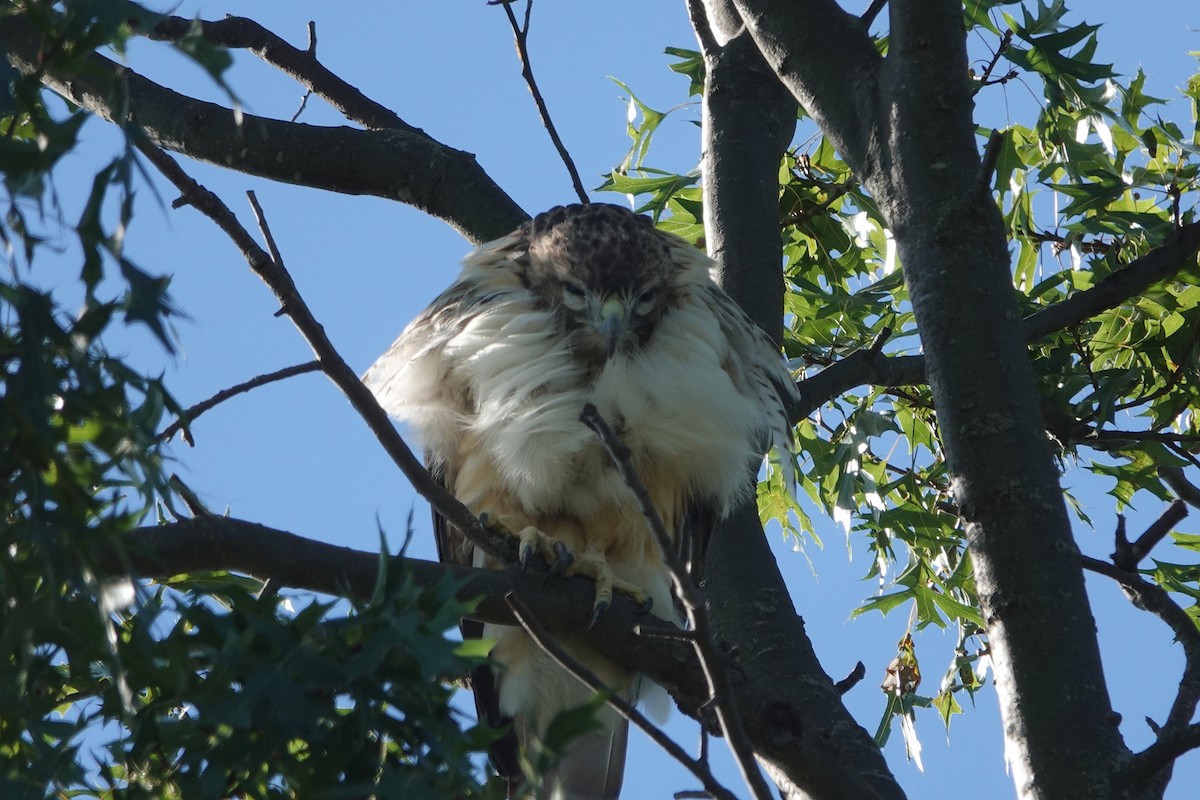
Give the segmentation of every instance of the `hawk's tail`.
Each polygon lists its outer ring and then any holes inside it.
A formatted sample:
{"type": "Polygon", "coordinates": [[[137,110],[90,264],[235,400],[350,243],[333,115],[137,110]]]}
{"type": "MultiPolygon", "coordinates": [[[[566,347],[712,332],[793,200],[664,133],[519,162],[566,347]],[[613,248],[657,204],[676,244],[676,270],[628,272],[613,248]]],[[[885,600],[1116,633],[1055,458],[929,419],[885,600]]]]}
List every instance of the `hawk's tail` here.
{"type": "Polygon", "coordinates": [[[629,722],[606,707],[599,714],[605,724],[601,729],[586,734],[573,741],[552,775],[545,776],[542,790],[539,794],[539,800],[617,800],[621,790],[626,756],[629,722]]]}

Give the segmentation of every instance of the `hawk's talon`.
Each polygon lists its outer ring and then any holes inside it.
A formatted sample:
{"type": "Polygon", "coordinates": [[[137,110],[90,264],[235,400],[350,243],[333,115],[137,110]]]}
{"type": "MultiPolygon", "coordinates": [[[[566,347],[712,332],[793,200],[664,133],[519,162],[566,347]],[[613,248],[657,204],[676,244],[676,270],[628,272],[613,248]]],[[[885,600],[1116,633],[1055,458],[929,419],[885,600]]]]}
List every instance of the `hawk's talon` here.
{"type": "Polygon", "coordinates": [[[614,575],[603,550],[592,546],[577,554],[563,541],[548,535],[534,525],[523,525],[515,519],[485,512],[478,515],[480,522],[494,532],[518,540],[518,558],[523,576],[534,553],[541,554],[550,567],[546,577],[581,575],[592,578],[595,588],[592,624],[610,607],[614,591],[627,595],[638,606],[637,613],[648,613],[653,605],[649,594],[640,587],[614,575]]]}
{"type": "Polygon", "coordinates": [[[602,614],[608,609],[610,604],[606,601],[601,600],[595,603],[590,621],[587,628],[590,631],[602,614]]]}
{"type": "Polygon", "coordinates": [[[634,610],[634,614],[643,615],[650,613],[653,607],[653,597],[647,594],[644,601],[640,603],[638,603],[634,610]]]}
{"type": "Polygon", "coordinates": [[[556,569],[560,572],[566,570],[575,561],[575,557],[565,543],[560,540],[553,540],[552,548],[556,556],[556,569]]]}

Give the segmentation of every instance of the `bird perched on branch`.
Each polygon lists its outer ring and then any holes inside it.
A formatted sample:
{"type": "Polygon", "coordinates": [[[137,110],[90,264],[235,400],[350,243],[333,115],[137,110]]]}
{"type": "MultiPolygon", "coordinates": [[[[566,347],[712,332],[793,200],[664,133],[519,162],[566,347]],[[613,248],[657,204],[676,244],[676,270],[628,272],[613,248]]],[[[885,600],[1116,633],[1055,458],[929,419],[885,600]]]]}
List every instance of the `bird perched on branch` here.
{"type": "MultiPolygon", "coordinates": [[[[521,558],[537,549],[570,574],[583,573],[596,581],[596,613],[603,611],[614,589],[651,604],[655,614],[676,621],[668,568],[636,502],[595,434],[579,420],[584,405],[593,403],[619,437],[694,578],[698,581],[708,537],[717,522],[754,488],[754,471],[768,445],[787,445],[791,434],[785,409],[797,390],[777,347],[709,276],[714,262],[682,239],[655,229],[650,220],[617,206],[595,204],[555,207],[467,256],[459,278],[412,322],[364,378],[388,413],[411,426],[423,444],[428,467],[468,508],[521,539],[521,558]]],[[[498,726],[511,718],[514,734],[490,753],[499,772],[514,783],[522,778],[516,747],[533,747],[557,713],[587,701],[593,693],[557,665],[520,629],[466,621],[463,635],[494,638],[493,667],[478,669],[471,682],[481,717],[498,726]]],[[[583,800],[617,798],[622,780],[628,723],[606,708],[599,729],[574,740],[538,795],[583,800]]],[[[569,651],[630,700],[646,693],[635,675],[574,636],[562,640],[569,651]]],[[[439,555],[445,562],[500,567],[435,514],[439,555]]]]}

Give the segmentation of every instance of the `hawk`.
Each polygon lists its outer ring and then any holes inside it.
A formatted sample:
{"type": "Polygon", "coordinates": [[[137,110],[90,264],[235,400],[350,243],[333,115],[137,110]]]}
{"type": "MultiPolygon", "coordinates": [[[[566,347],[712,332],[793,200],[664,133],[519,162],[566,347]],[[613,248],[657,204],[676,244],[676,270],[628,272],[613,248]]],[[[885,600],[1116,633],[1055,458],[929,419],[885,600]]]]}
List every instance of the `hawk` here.
{"type": "MultiPolygon", "coordinates": [[[[797,389],[778,348],[712,280],[712,261],[683,239],[655,229],[649,219],[612,204],[558,206],[466,256],[459,278],[413,321],[363,378],[390,415],[408,424],[422,442],[429,470],[475,514],[485,514],[522,539],[522,559],[533,546],[597,580],[597,614],[616,588],[639,600],[650,599],[653,612],[676,622],[667,567],[630,488],[624,483],[597,437],[579,419],[585,404],[593,403],[618,436],[697,581],[710,531],[754,486],[754,471],[770,444],[787,446],[791,438],[786,409],[797,389]]],[[[592,692],[555,664],[521,629],[463,621],[463,635],[494,639],[493,664],[471,676],[479,715],[496,726],[511,720],[515,736],[493,748],[492,761],[500,773],[514,783],[522,778],[515,747],[536,741],[556,714],[590,699],[592,692]]],[[[620,794],[628,723],[605,708],[599,730],[576,739],[538,796],[611,800],[620,794]]],[[[653,688],[579,639],[567,637],[562,643],[615,689],[634,701],[653,688]]],[[[472,545],[435,513],[435,532],[442,561],[500,568],[472,545]]]]}

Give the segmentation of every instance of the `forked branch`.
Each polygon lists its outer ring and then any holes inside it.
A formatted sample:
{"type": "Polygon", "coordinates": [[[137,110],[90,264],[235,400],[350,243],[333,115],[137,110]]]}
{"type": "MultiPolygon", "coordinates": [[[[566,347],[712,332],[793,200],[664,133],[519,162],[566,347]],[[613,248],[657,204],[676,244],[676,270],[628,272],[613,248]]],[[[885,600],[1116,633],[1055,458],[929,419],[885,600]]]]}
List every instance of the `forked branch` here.
{"type": "Polygon", "coordinates": [[[693,759],[657,726],[650,722],[635,706],[613,691],[591,670],[567,652],[541,624],[527,605],[515,595],[508,595],[506,599],[516,619],[533,640],[561,666],[594,691],[604,695],[608,704],[625,718],[639,728],[673,758],[700,780],[709,796],[721,800],[734,800],[735,796],[715,779],[705,759],[693,759]]]}
{"type": "Polygon", "coordinates": [[[686,612],[692,642],[705,677],[718,722],[746,783],[757,800],[769,800],[771,793],[754,759],[754,752],[743,726],[736,705],[725,662],[715,646],[707,609],[693,576],[688,574],[643,482],[631,462],[631,453],[593,405],[588,403],[579,417],[599,438],[625,482],[638,500],[639,507],[659,545],[660,554],[668,567],[676,593],[686,612]]]}
{"type": "Polygon", "coordinates": [[[588,204],[590,201],[577,169],[553,122],[544,98],[537,84],[533,71],[528,50],[528,38],[530,27],[532,7],[532,0],[526,0],[523,24],[519,23],[513,10],[513,0],[502,0],[498,2],[489,2],[489,5],[502,5],[510,24],[522,69],[522,75],[533,98],[543,124],[568,172],[575,192],[581,203],[588,204]]]}
{"type": "Polygon", "coordinates": [[[310,361],[305,363],[288,367],[269,373],[261,375],[218,392],[211,397],[186,409],[177,420],[166,427],[157,436],[162,441],[168,441],[177,433],[182,431],[185,442],[194,447],[190,426],[200,415],[231,398],[268,384],[299,375],[320,370],[322,366],[316,361],[310,361]]]}
{"type": "Polygon", "coordinates": [[[134,136],[135,145],[178,190],[190,205],[207,216],[220,227],[239,249],[250,267],[274,293],[281,305],[282,312],[289,317],[313,350],[324,372],[343,393],[417,492],[479,548],[503,560],[505,554],[498,544],[497,536],[482,526],[476,517],[427,471],[400,436],[379,403],[341,356],[314,317],[283,264],[264,251],[221,200],[186,174],[172,158],[142,137],[134,136]]]}

